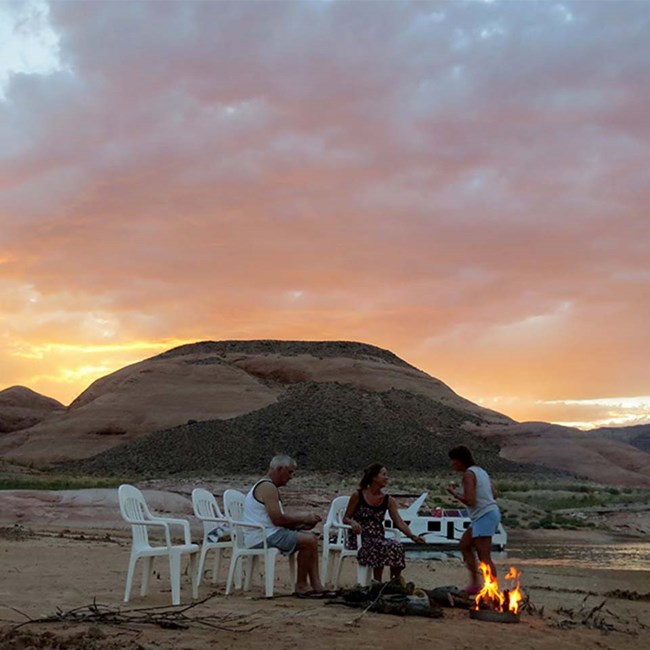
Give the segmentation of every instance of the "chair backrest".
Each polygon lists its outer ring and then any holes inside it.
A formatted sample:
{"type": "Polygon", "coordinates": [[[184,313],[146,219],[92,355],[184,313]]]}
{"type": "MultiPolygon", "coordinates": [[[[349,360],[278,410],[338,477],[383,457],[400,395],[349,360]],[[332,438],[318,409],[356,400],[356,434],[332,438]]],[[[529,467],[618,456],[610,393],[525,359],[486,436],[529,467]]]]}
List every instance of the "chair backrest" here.
{"type": "Polygon", "coordinates": [[[333,523],[341,524],[344,515],[349,503],[350,496],[339,496],[332,501],[323,529],[323,538],[324,542],[333,545],[342,545],[345,541],[345,531],[341,529],[334,529],[336,535],[330,540],[331,527],[333,523]]]}
{"type": "MultiPolygon", "coordinates": [[[[131,485],[123,484],[118,488],[118,499],[122,518],[129,523],[133,524],[146,521],[152,517],[147,505],[143,494],[139,489],[131,485]]],[[[131,525],[133,544],[136,546],[149,546],[147,527],[139,525],[131,525]]]]}
{"type": "Polygon", "coordinates": [[[245,495],[237,490],[229,489],[224,492],[224,507],[225,515],[230,525],[233,537],[233,544],[239,548],[245,548],[244,529],[232,522],[237,521],[244,521],[244,507],[245,495]]]}
{"type": "Polygon", "coordinates": [[[192,503],[195,516],[203,522],[204,530],[207,532],[214,529],[215,525],[214,521],[204,521],[207,519],[212,520],[225,518],[219,507],[216,499],[212,493],[202,488],[195,488],[192,492],[192,503]]]}

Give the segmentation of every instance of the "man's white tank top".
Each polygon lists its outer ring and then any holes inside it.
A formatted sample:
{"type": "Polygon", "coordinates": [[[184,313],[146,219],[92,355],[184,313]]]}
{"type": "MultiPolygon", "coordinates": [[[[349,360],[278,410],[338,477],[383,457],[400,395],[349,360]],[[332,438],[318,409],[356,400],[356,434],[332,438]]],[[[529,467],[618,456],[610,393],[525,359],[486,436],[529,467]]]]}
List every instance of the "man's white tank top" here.
{"type": "MultiPolygon", "coordinates": [[[[257,530],[249,529],[245,534],[245,544],[249,548],[261,543],[272,534],[281,529],[274,525],[266,509],[265,505],[257,500],[253,494],[258,485],[264,482],[273,482],[268,478],[263,478],[255,484],[247,494],[244,501],[244,512],[243,514],[245,523],[262,524],[265,528],[264,535],[261,530],[257,530]]],[[[279,509],[283,512],[281,501],[279,509]]]]}
{"type": "Polygon", "coordinates": [[[483,515],[494,510],[498,510],[498,506],[493,495],[489,476],[485,470],[475,465],[468,468],[476,477],[476,502],[473,507],[467,506],[468,513],[471,521],[475,521],[483,515]]]}

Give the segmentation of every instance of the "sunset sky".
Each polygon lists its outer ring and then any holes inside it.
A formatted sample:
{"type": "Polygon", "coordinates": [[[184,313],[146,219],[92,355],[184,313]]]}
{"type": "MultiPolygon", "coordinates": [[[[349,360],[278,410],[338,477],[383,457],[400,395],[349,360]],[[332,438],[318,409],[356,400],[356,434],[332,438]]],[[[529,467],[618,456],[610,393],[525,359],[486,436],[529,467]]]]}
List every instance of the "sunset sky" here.
{"type": "Polygon", "coordinates": [[[202,339],[258,338],[359,340],[388,348],[468,398],[516,418],[593,425],[650,423],[650,2],[50,2],[18,0],[0,3],[0,389],[19,383],[68,403],[97,377],[181,343],[202,339]]]}

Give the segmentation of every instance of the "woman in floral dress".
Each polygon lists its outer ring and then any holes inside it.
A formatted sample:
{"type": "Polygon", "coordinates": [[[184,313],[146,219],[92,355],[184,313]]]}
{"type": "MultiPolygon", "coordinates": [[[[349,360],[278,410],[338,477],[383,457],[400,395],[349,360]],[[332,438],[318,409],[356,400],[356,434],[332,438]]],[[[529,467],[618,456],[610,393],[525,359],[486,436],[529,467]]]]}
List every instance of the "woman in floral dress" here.
{"type": "Polygon", "coordinates": [[[361,533],[361,548],[359,548],[357,558],[360,565],[372,567],[374,580],[381,581],[384,566],[390,566],[391,578],[399,578],[405,566],[404,548],[399,541],[385,538],[384,519],[387,510],[395,527],[416,543],[424,543],[424,538],[414,535],[399,514],[395,500],[383,491],[388,483],[388,473],[383,465],[375,463],[365,470],[356,492],[351,495],[349,504],[342,522],[351,526],[351,534],[348,540],[348,548],[356,548],[357,535],[361,533]]]}

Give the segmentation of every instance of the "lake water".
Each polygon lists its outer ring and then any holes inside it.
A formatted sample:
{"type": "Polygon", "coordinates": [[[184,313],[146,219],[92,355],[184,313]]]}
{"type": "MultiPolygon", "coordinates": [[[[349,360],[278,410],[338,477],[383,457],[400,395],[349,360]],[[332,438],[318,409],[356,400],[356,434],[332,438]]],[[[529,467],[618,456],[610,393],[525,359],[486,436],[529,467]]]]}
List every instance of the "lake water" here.
{"type": "MultiPolygon", "coordinates": [[[[535,544],[508,545],[507,550],[502,552],[493,552],[493,559],[521,564],[555,566],[564,566],[601,569],[650,570],[650,542],[635,542],[631,543],[603,544],[553,544],[549,543],[535,544]]],[[[463,559],[459,551],[406,546],[408,558],[445,560],[453,557],[463,559]]]]}

